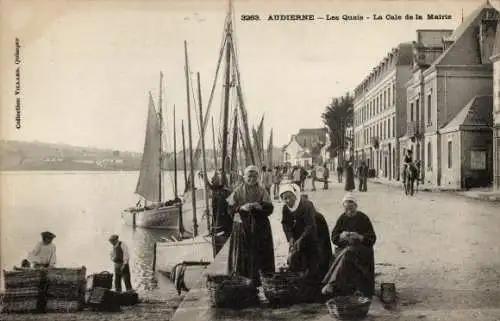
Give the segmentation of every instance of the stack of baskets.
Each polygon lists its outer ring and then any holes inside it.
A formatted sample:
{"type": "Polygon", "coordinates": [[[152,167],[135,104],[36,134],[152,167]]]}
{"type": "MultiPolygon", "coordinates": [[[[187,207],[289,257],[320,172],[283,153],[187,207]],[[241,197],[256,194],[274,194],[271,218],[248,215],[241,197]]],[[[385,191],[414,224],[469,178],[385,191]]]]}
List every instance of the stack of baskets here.
{"type": "Polygon", "coordinates": [[[80,268],[55,268],[47,269],[47,290],[46,288],[47,299],[46,308],[48,312],[73,312],[81,310],[85,303],[86,275],[86,270],[85,266],[80,268]]]}
{"type": "Polygon", "coordinates": [[[365,317],[368,313],[371,303],[371,299],[360,295],[353,295],[351,296],[338,296],[333,298],[327,302],[328,309],[331,316],[338,319],[352,319],[365,317]]]}
{"type": "Polygon", "coordinates": [[[4,271],[5,289],[5,293],[3,297],[2,310],[3,313],[26,313],[41,312],[43,309],[43,301],[44,295],[42,286],[44,282],[44,272],[41,270],[31,270],[9,271],[4,271]]]}
{"type": "Polygon", "coordinates": [[[210,306],[213,307],[241,308],[245,308],[258,303],[257,290],[251,279],[239,276],[232,276],[217,274],[209,274],[207,277],[207,286],[209,293],[210,306]]]}
{"type": "Polygon", "coordinates": [[[318,300],[321,296],[321,288],[319,282],[314,282],[307,278],[301,273],[286,271],[279,271],[281,272],[267,273],[261,273],[261,280],[264,292],[265,295],[271,305],[289,305],[298,303],[313,302],[318,300]]]}

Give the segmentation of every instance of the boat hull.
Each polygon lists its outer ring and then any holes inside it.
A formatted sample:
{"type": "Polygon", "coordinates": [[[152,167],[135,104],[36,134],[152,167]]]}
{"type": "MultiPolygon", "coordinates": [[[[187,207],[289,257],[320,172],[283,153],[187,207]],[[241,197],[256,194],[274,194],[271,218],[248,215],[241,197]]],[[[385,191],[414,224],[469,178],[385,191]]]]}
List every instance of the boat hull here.
{"type": "Polygon", "coordinates": [[[164,229],[171,230],[179,230],[181,223],[180,221],[182,213],[182,205],[173,205],[147,210],[134,212],[130,211],[122,211],[122,218],[127,225],[146,228],[164,229]]]}

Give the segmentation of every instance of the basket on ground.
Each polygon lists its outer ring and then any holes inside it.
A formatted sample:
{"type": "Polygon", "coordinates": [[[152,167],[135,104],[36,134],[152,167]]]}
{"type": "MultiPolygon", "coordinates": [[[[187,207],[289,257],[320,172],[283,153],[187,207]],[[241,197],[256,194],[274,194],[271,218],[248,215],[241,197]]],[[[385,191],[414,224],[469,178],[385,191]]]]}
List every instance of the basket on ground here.
{"type": "Polygon", "coordinates": [[[209,274],[207,277],[207,286],[209,294],[210,307],[242,308],[250,306],[254,304],[258,301],[257,294],[257,290],[251,279],[240,276],[232,276],[216,274],[209,274]]]}
{"type": "Polygon", "coordinates": [[[354,295],[352,296],[338,296],[331,299],[326,303],[330,314],[333,318],[346,319],[359,318],[367,315],[371,304],[371,299],[361,296],[354,295]]]}
{"type": "Polygon", "coordinates": [[[4,276],[5,289],[9,289],[29,287],[40,287],[41,283],[45,276],[45,271],[41,270],[27,270],[13,271],[9,271],[3,270],[4,276]]]}
{"type": "Polygon", "coordinates": [[[280,271],[282,272],[266,273],[261,273],[261,280],[265,296],[271,304],[281,304],[279,305],[310,302],[315,301],[319,299],[321,294],[320,290],[321,288],[319,282],[312,281],[311,279],[304,277],[302,273],[287,271],[280,271]]]}

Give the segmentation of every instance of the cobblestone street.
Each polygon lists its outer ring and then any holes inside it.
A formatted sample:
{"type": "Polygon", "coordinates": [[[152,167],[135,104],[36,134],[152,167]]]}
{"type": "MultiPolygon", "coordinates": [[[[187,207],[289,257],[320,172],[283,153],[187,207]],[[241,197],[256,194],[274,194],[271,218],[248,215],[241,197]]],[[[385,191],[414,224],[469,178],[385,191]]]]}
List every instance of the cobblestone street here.
{"type": "MultiPolygon", "coordinates": [[[[439,193],[419,192],[413,197],[404,196],[402,190],[389,186],[369,183],[367,193],[353,192],[359,201],[359,209],[364,212],[371,218],[378,238],[375,248],[377,287],[382,282],[395,282],[398,291],[399,303],[395,316],[413,316],[430,320],[500,320],[500,244],[497,239],[500,234],[500,209],[498,204],[471,199],[449,193],[439,193]]],[[[342,210],[340,202],[344,194],[343,185],[334,182],[329,191],[305,192],[327,219],[330,231],[342,210]]]]}

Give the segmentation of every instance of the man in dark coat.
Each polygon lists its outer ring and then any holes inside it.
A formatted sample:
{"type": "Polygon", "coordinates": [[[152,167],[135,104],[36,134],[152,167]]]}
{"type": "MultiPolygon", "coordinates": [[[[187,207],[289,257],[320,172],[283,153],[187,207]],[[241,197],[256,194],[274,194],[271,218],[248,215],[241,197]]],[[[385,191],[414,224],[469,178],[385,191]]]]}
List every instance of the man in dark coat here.
{"type": "Polygon", "coordinates": [[[359,167],[358,169],[358,173],[359,185],[358,187],[360,192],[366,192],[367,190],[367,185],[368,171],[368,167],[367,167],[365,162],[363,161],[359,167]]]}

